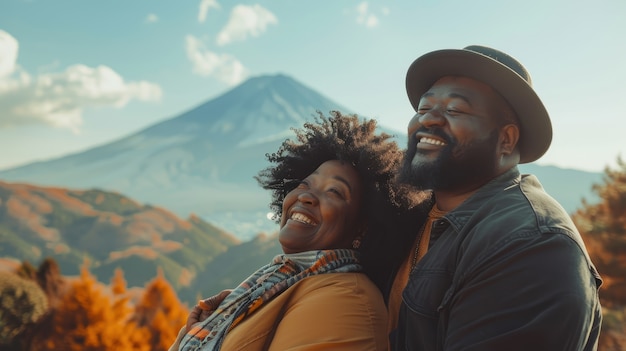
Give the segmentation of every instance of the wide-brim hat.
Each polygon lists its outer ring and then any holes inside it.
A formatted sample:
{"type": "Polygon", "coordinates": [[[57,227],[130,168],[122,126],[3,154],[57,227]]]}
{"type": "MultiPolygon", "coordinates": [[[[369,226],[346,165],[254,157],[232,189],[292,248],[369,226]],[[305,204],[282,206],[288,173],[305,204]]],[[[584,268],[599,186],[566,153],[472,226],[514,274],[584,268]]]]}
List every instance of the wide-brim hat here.
{"type": "Polygon", "coordinates": [[[492,48],[481,46],[469,46],[462,49],[449,49],[430,52],[416,59],[409,67],[406,78],[406,85],[408,96],[413,108],[417,111],[421,96],[439,79],[444,76],[465,76],[482,82],[490,86],[506,100],[515,112],[521,125],[519,145],[520,157],[520,163],[528,163],[539,159],[549,148],[552,138],[552,125],[547,111],[542,102],[532,87],[531,77],[522,64],[509,55],[492,48]]]}

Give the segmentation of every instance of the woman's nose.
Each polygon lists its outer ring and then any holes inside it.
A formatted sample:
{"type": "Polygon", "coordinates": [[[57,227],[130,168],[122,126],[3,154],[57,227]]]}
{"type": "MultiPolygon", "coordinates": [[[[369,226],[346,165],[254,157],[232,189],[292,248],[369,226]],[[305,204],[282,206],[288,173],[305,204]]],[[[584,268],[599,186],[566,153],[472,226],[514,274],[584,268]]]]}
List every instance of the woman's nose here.
{"type": "Polygon", "coordinates": [[[319,202],[316,196],[310,191],[304,191],[298,195],[298,201],[299,201],[306,204],[315,205],[319,202]]]}

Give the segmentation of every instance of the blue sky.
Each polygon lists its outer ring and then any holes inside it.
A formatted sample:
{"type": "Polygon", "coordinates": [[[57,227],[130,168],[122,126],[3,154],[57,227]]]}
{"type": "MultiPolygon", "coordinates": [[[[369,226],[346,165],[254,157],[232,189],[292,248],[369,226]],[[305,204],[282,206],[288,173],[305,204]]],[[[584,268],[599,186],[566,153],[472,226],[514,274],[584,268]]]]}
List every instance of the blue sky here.
{"type": "Polygon", "coordinates": [[[626,0],[568,1],[531,0],[520,2],[468,0],[380,0],[376,1],[324,0],[317,1],[275,0],[245,2],[216,0],[170,1],[111,0],[107,1],[69,0],[1,0],[0,11],[0,169],[65,155],[118,139],[160,121],[168,119],[221,94],[252,75],[285,73],[359,114],[377,118],[381,124],[403,133],[413,113],[404,89],[405,70],[416,57],[429,51],[478,44],[495,47],[516,57],[529,69],[536,89],[551,114],[555,133],[551,149],[537,163],[594,171],[613,165],[619,153],[626,159],[626,109],[622,106],[626,100],[626,0]]]}

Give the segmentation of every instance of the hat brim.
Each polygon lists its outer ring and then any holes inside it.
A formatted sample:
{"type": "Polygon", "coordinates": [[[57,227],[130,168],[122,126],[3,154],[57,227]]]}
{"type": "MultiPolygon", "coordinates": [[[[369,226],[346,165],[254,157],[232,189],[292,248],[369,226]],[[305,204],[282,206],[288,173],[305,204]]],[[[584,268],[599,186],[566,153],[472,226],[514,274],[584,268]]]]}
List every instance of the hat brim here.
{"type": "Polygon", "coordinates": [[[406,80],[406,87],[408,96],[413,108],[417,111],[421,97],[437,80],[444,76],[465,76],[482,82],[494,88],[510,105],[516,113],[521,125],[519,145],[520,157],[520,163],[528,163],[539,159],[548,149],[552,140],[552,125],[547,111],[542,102],[530,85],[512,69],[485,55],[468,50],[447,49],[428,53],[415,60],[408,69],[406,80]]]}

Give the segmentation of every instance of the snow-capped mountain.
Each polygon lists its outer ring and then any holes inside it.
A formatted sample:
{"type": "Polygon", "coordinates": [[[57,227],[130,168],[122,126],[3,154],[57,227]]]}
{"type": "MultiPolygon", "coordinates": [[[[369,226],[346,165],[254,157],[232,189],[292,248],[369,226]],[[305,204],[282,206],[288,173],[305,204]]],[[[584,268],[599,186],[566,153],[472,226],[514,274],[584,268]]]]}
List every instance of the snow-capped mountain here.
{"type": "Polygon", "coordinates": [[[289,77],[281,74],[252,78],[222,95],[184,113],[116,141],[75,154],[43,162],[39,162],[0,172],[0,179],[71,188],[97,188],[120,192],[143,202],[166,207],[184,217],[193,212],[201,215],[217,211],[242,211],[267,208],[269,198],[252,177],[266,165],[265,154],[276,151],[280,143],[294,133],[289,128],[302,126],[305,120],[311,120],[317,110],[327,114],[331,109],[349,113],[349,110],[289,77]]]}
{"type": "MultiPolygon", "coordinates": [[[[265,154],[276,151],[282,141],[293,134],[290,127],[301,127],[305,120],[311,120],[318,110],[325,114],[334,109],[348,114],[352,111],[285,75],[278,74],[252,78],[222,95],[177,116],[110,143],[71,155],[47,161],[34,163],[0,172],[0,179],[17,182],[27,182],[45,186],[58,186],[76,189],[96,188],[118,192],[142,202],[164,207],[183,217],[195,213],[245,239],[260,231],[276,230],[276,225],[266,218],[269,195],[257,185],[253,177],[267,165],[265,154]]],[[[532,164],[521,166],[519,170],[536,174],[547,190],[571,213],[580,206],[582,198],[595,199],[591,191],[592,184],[601,181],[601,174],[532,164]]],[[[396,136],[401,148],[406,146],[406,135],[379,125],[381,130],[396,136]]]]}

